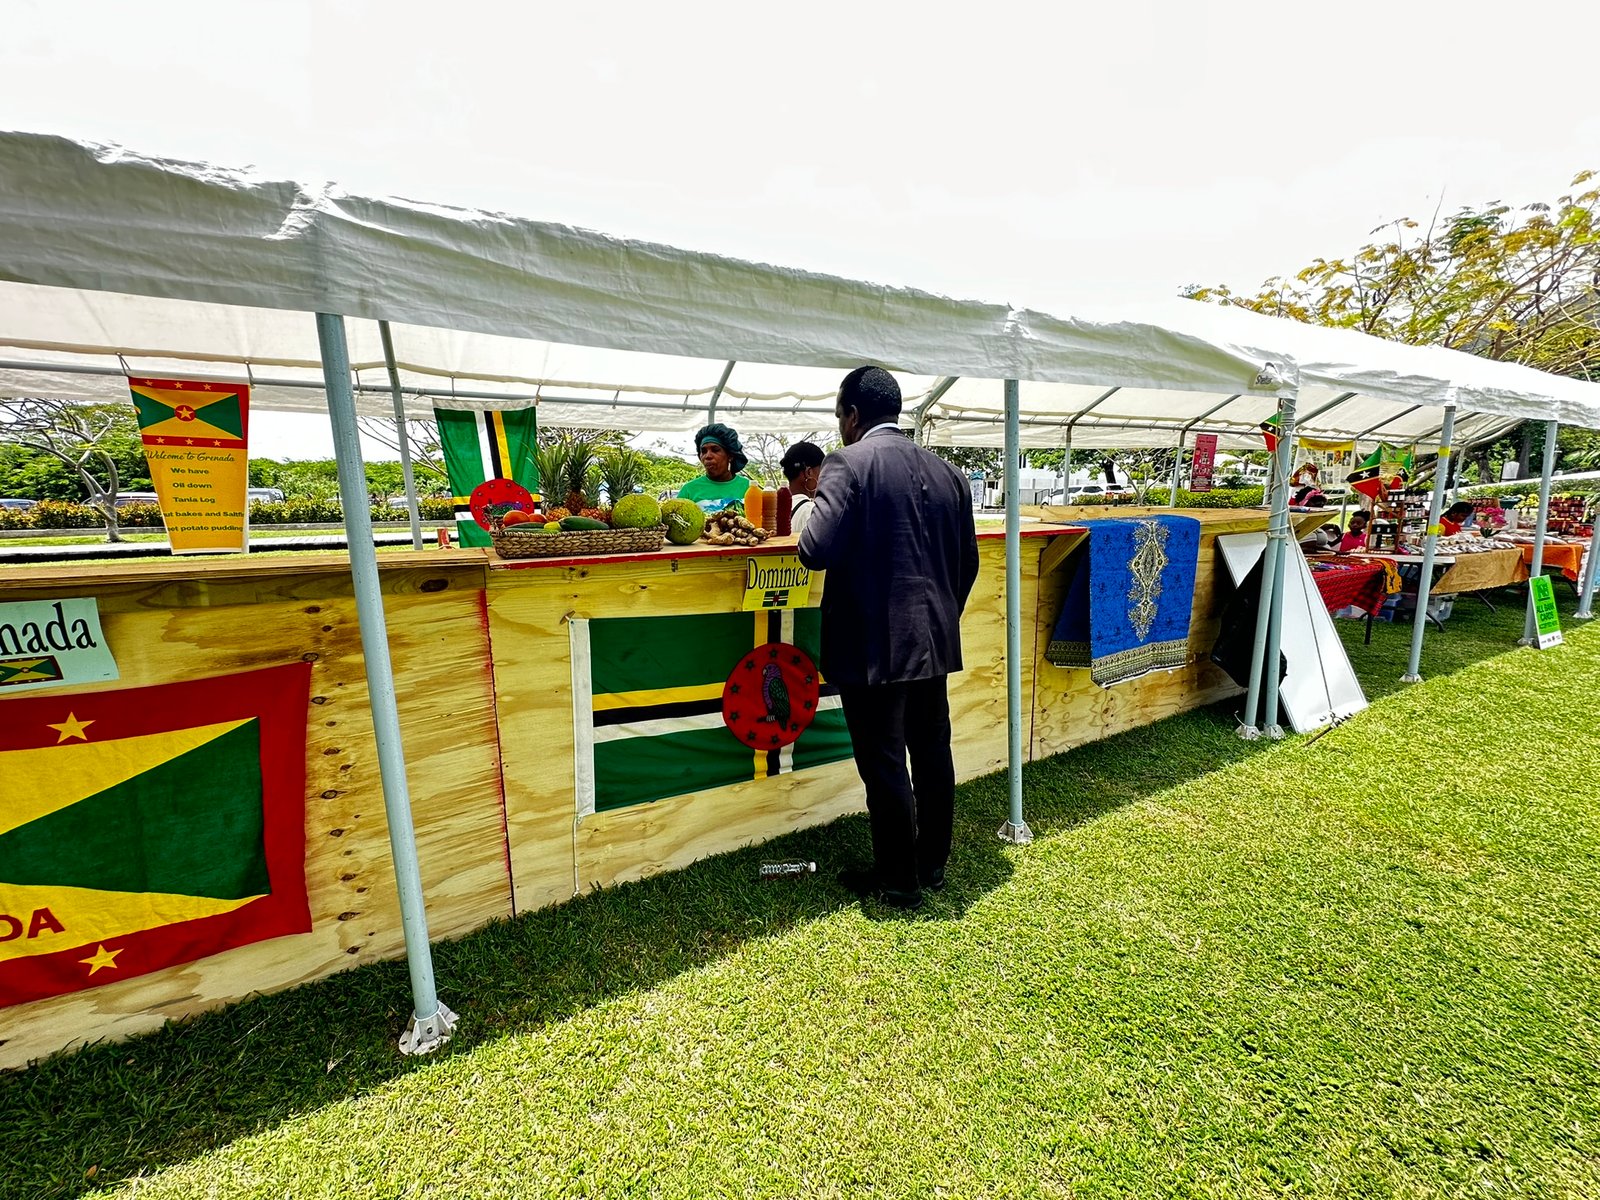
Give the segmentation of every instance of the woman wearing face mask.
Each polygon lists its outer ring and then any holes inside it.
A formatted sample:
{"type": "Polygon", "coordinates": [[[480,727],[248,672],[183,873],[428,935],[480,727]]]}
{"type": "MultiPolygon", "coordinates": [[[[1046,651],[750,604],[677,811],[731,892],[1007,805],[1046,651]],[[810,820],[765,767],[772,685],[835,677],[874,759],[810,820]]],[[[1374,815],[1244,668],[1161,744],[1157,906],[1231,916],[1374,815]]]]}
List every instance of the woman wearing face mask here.
{"type": "Polygon", "coordinates": [[[719,511],[731,502],[742,502],[750,485],[750,480],[740,474],[747,462],[737,433],[729,425],[714,423],[701,428],[695,436],[696,452],[706,474],[683,485],[678,492],[679,498],[691,500],[708,513],[719,511]]]}

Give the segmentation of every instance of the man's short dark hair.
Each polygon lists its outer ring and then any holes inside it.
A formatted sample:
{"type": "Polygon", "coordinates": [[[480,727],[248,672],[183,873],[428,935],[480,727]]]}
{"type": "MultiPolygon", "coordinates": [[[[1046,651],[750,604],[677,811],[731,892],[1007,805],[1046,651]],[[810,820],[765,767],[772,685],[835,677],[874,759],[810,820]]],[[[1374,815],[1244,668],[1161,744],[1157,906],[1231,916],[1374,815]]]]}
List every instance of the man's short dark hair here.
{"type": "Polygon", "coordinates": [[[820,466],[825,456],[821,447],[809,441],[800,441],[788,447],[781,459],[779,464],[787,480],[792,481],[805,470],[812,467],[820,466]]]}
{"type": "Polygon", "coordinates": [[[898,418],[902,407],[902,399],[899,387],[893,376],[883,369],[875,366],[862,366],[851,371],[844,379],[839,390],[838,401],[844,409],[856,408],[863,426],[869,426],[898,418]]]}

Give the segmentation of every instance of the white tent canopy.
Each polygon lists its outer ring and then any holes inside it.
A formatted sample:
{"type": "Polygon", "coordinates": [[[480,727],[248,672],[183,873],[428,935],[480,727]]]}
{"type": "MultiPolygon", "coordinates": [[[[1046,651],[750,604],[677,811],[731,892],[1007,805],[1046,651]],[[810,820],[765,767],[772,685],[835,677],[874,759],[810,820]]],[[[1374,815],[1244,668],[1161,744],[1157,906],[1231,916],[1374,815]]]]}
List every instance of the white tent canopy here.
{"type": "Polygon", "coordinates": [[[906,394],[907,420],[927,401],[923,433],[933,445],[997,445],[1001,439],[1002,378],[1020,378],[1022,445],[1073,446],[1171,445],[1182,435],[1214,431],[1226,446],[1254,446],[1280,391],[1297,386],[1305,436],[1433,444],[1452,399],[1462,412],[1457,441],[1479,440],[1526,418],[1600,427],[1600,387],[1450,351],[1395,345],[1352,332],[1317,328],[1178,300],[1132,318],[1048,315],[1031,307],[966,301],[619,239],[556,225],[412,202],[349,197],[330,185],[310,187],[33,134],[0,134],[0,296],[0,394],[125,399],[124,373],[251,379],[256,408],[322,412],[325,402],[313,310],[346,315],[360,406],[371,414],[393,412],[376,320],[390,320],[408,412],[425,417],[439,396],[492,405],[538,396],[545,423],[686,433],[705,421],[714,396],[718,415],[748,431],[803,432],[827,425],[840,372],[866,360],[894,369],[906,394]]]}
{"type": "MultiPolygon", "coordinates": [[[[1095,317],[1076,304],[1037,307],[966,301],[624,240],[560,226],[400,200],[376,200],[37,135],[0,133],[0,394],[124,396],[122,373],[249,378],[255,405],[329,410],[411,978],[414,1010],[401,1049],[421,1053],[447,1040],[455,1020],[435,989],[383,608],[349,379],[355,373],[369,401],[385,393],[377,320],[391,323],[404,388],[488,402],[538,394],[545,420],[632,429],[690,430],[717,409],[749,430],[806,430],[824,424],[839,371],[870,361],[900,372],[912,419],[936,442],[1007,443],[1006,662],[1010,813],[999,834],[1010,843],[1032,840],[1022,812],[1020,541],[1016,480],[1018,424],[1027,444],[1126,444],[1137,435],[1165,442],[1211,427],[1235,444],[1294,396],[1308,435],[1425,441],[1458,411],[1483,432],[1524,418],[1600,427],[1600,387],[1446,351],[1420,349],[1194,303],[1172,303],[1156,315],[1095,317]]],[[[1259,689],[1269,731],[1277,727],[1277,655],[1283,602],[1271,584],[1287,538],[1286,488],[1276,488],[1262,604],[1244,723],[1254,733],[1259,689]]]]}

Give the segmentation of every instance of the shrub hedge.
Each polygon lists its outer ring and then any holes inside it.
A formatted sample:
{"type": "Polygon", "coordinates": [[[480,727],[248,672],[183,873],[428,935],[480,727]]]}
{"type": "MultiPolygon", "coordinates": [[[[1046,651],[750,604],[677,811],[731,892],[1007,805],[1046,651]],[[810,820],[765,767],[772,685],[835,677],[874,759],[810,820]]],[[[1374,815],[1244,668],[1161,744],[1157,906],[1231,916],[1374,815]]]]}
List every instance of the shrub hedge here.
{"type": "MultiPolygon", "coordinates": [[[[104,521],[98,510],[87,504],[43,500],[30,509],[0,509],[0,529],[104,529],[104,521]]],[[[250,525],[312,524],[343,521],[342,507],[337,500],[296,499],[283,502],[255,502],[250,505],[250,525]]],[[[135,502],[119,507],[119,528],[161,528],[163,524],[159,505],[148,502],[135,502]]],[[[451,498],[430,497],[419,499],[419,512],[423,521],[454,521],[454,504],[451,498]]],[[[373,522],[401,522],[409,519],[404,506],[374,504],[370,511],[373,522]]]]}
{"type": "MultiPolygon", "coordinates": [[[[1258,485],[1235,488],[1218,488],[1209,492],[1197,493],[1179,488],[1177,508],[1240,508],[1261,506],[1264,502],[1264,488],[1258,485]]],[[[1166,506],[1169,500],[1170,488],[1157,486],[1146,491],[1145,506],[1166,506]]],[[[1138,504],[1134,497],[1125,495],[1105,499],[1091,498],[1089,503],[1122,506],[1138,504]]]]}

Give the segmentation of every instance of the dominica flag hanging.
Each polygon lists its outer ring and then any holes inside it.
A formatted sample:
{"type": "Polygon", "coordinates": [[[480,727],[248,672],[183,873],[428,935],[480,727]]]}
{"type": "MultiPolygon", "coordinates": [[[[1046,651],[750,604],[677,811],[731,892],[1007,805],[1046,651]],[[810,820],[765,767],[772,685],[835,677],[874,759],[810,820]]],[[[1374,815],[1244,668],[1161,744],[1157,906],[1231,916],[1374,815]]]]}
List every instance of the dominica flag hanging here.
{"type": "Polygon", "coordinates": [[[852,749],[836,690],[826,684],[816,666],[820,637],[820,610],[810,609],[671,617],[612,618],[570,621],[571,634],[578,813],[587,814],[809,768],[850,758],[852,749]]]}
{"type": "Polygon", "coordinates": [[[1381,444],[1345,479],[1353,490],[1376,502],[1389,490],[1403,486],[1409,477],[1414,464],[1413,456],[1410,451],[1403,451],[1391,446],[1381,444]]]}
{"type": "Polygon", "coordinates": [[[304,874],[304,760],[310,665],[299,663],[241,674],[149,688],[0,700],[0,1007],[131,978],[261,940],[311,930],[304,874]]]}
{"type": "Polygon", "coordinates": [[[460,546],[490,546],[490,535],[472,516],[469,499],[476,487],[495,478],[509,479],[532,491],[539,490],[534,458],[536,450],[536,406],[530,405],[492,410],[445,407],[435,407],[439,436],[454,499],[460,546]]]}
{"type": "Polygon", "coordinates": [[[142,446],[174,553],[243,551],[247,548],[248,426],[249,390],[246,384],[130,377],[128,382],[140,429],[142,446]]]}

